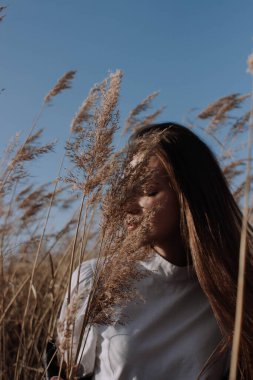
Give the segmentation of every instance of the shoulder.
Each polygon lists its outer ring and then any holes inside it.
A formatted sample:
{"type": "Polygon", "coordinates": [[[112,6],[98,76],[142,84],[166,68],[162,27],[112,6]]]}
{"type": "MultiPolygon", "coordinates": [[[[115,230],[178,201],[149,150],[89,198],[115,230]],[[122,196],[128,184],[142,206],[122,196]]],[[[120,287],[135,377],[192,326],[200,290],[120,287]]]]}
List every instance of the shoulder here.
{"type": "Polygon", "coordinates": [[[72,275],[71,282],[71,290],[73,291],[75,288],[80,287],[85,287],[90,284],[93,280],[96,267],[97,259],[89,259],[91,260],[84,261],[81,265],[76,268],[72,275]]]}
{"type": "MultiPolygon", "coordinates": [[[[74,299],[77,297],[84,300],[83,307],[87,307],[85,301],[88,297],[92,287],[93,281],[96,265],[97,259],[92,259],[90,260],[84,261],[81,265],[76,268],[71,277],[71,282],[70,299],[74,299]]],[[[60,320],[64,318],[68,304],[67,300],[68,298],[68,290],[67,290],[64,298],[61,310],[60,316],[60,320]]]]}

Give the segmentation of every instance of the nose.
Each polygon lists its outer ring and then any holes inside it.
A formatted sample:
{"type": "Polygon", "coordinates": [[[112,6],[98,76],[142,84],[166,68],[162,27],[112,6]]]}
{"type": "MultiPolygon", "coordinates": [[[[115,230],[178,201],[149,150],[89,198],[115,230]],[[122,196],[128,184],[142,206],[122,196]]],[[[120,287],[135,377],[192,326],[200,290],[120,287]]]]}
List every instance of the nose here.
{"type": "Polygon", "coordinates": [[[130,214],[135,215],[140,214],[142,210],[142,208],[139,202],[139,197],[137,196],[132,196],[130,200],[129,198],[126,202],[124,209],[126,213],[126,214],[130,214]]]}

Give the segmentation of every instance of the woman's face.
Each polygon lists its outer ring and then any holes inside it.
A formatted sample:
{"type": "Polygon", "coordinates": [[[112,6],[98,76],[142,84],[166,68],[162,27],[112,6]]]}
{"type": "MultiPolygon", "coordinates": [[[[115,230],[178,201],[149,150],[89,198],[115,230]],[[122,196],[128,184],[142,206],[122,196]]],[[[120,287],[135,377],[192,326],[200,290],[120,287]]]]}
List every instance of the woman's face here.
{"type": "MultiPolygon", "coordinates": [[[[152,214],[147,232],[145,238],[146,243],[153,244],[165,243],[174,237],[178,234],[179,220],[179,206],[178,199],[175,192],[170,187],[168,175],[165,169],[162,165],[159,159],[155,156],[151,156],[148,165],[148,171],[151,173],[144,185],[142,191],[138,191],[133,197],[127,206],[126,225],[129,233],[137,227],[138,223],[138,219],[145,218],[145,215],[152,214]]],[[[132,161],[131,165],[135,166],[138,161],[136,158],[132,161]]]]}

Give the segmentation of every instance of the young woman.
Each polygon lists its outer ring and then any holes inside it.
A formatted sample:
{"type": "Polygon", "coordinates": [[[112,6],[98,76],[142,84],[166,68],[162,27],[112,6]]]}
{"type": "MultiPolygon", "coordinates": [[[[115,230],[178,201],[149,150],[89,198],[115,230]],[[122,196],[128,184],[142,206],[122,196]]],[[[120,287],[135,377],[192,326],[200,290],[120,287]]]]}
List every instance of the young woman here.
{"type": "MultiPolygon", "coordinates": [[[[139,264],[150,273],[135,285],[145,302],[129,302],[124,313],[129,316],[129,321],[125,325],[103,326],[92,326],[86,342],[79,370],[81,376],[92,374],[94,380],[167,380],[186,380],[207,379],[219,380],[227,378],[233,334],[236,297],[240,233],[242,222],[242,215],[229,189],[218,163],[207,145],[188,129],[175,123],[165,123],[146,126],[134,133],[130,140],[131,147],[151,136],[162,136],[151,153],[147,164],[148,170],[152,173],[143,191],[136,194],[126,207],[126,224],[130,235],[136,227],[136,219],[155,210],[143,243],[150,247],[151,258],[139,264]]],[[[245,299],[238,369],[238,379],[253,379],[253,294],[252,231],[249,225],[248,232],[245,299]]],[[[93,277],[95,260],[82,263],[79,287],[84,290],[89,289],[93,277]]],[[[85,311],[85,303],[80,309],[76,320],[74,342],[80,334],[82,316],[85,311]]],[[[143,157],[139,151],[130,165],[135,165],[143,157]]],[[[77,271],[73,276],[72,283],[73,293],[77,285],[77,271]]],[[[64,319],[67,305],[63,305],[60,320],[64,319]]]]}

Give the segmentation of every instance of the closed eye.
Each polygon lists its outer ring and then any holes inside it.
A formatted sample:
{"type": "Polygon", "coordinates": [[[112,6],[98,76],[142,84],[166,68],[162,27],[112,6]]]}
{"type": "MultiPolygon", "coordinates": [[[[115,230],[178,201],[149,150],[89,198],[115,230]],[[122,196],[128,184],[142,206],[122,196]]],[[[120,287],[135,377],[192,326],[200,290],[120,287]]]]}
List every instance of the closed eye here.
{"type": "Polygon", "coordinates": [[[144,186],[142,190],[143,190],[143,194],[144,196],[153,197],[158,194],[160,190],[158,186],[148,185],[146,186],[144,186]]]}
{"type": "Polygon", "coordinates": [[[147,196],[151,197],[155,196],[158,192],[159,191],[151,191],[153,192],[149,192],[148,191],[147,196]]]}

